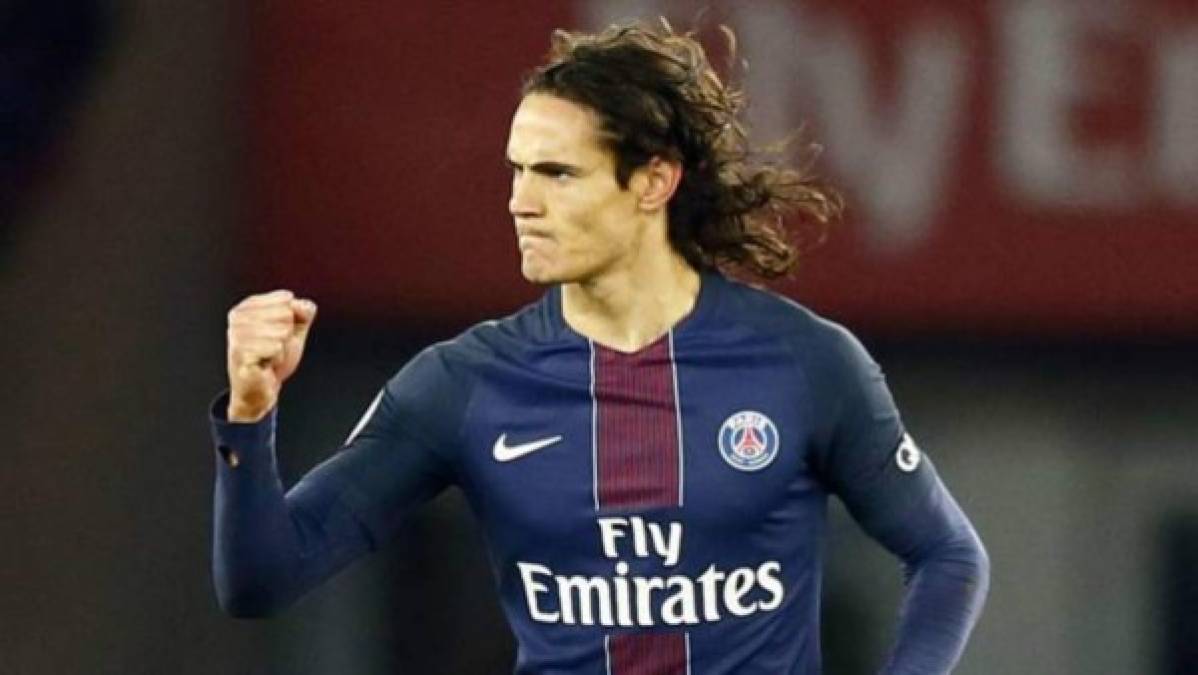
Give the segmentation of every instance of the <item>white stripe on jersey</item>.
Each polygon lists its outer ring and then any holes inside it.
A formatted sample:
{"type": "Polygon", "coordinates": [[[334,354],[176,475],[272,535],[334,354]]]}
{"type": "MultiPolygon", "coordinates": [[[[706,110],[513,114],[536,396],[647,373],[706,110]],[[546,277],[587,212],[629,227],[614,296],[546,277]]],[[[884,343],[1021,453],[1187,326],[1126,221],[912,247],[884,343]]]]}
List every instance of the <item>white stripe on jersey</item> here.
{"type": "Polygon", "coordinates": [[[673,330],[668,331],[669,356],[673,382],[677,431],[678,455],[678,506],[682,507],[684,503],[684,466],[683,457],[684,451],[682,419],[680,409],[680,402],[677,367],[675,358],[673,330]]]}
{"type": "Polygon", "coordinates": [[[593,341],[588,338],[588,343],[590,350],[590,394],[592,402],[592,457],[593,491],[594,506],[597,513],[600,509],[598,487],[597,446],[597,401],[595,395],[595,370],[596,350],[593,341]]]}
{"type": "Polygon", "coordinates": [[[357,424],[350,433],[342,445],[350,445],[372,417],[377,409],[385,392],[385,387],[376,396],[357,424]]]}

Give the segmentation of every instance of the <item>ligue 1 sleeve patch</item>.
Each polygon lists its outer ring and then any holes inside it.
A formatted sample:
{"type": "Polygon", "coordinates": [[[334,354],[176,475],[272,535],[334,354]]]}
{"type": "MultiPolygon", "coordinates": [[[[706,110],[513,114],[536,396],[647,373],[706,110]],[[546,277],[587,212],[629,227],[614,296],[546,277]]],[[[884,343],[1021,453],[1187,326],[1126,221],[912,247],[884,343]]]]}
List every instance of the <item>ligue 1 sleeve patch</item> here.
{"type": "Polygon", "coordinates": [[[718,435],[718,445],[722,457],[732,467],[741,471],[751,472],[763,469],[771,463],[777,455],[780,446],[778,430],[771,420],[763,414],[755,411],[740,411],[730,416],[723,422],[718,435]]]}
{"type": "Polygon", "coordinates": [[[898,467],[902,472],[909,473],[915,471],[921,463],[922,453],[909,434],[905,433],[895,452],[895,460],[898,467]]]}

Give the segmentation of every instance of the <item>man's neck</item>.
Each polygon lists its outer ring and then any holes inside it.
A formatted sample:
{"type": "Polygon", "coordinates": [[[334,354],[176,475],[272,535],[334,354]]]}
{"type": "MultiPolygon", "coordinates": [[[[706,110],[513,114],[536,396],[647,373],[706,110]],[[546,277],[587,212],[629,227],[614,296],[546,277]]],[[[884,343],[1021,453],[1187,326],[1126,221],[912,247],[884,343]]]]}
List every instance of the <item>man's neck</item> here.
{"type": "Polygon", "coordinates": [[[619,351],[631,353],[653,343],[693,310],[701,284],[700,275],[680,256],[672,252],[652,262],[644,261],[635,267],[613,271],[585,282],[562,285],[562,310],[565,321],[573,330],[603,345],[619,351]]]}

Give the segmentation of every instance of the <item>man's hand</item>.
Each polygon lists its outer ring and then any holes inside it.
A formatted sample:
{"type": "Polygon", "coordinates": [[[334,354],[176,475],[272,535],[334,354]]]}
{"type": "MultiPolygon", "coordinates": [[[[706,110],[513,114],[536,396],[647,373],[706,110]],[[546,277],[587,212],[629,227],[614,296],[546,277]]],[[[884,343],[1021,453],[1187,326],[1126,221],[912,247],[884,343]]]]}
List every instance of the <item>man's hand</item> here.
{"type": "Polygon", "coordinates": [[[278,290],[270,293],[249,296],[228,312],[227,348],[227,367],[230,389],[228,420],[236,422],[254,422],[260,420],[276,405],[282,384],[298,369],[308,334],[316,315],[317,307],[311,300],[298,298],[289,290],[278,290]]]}

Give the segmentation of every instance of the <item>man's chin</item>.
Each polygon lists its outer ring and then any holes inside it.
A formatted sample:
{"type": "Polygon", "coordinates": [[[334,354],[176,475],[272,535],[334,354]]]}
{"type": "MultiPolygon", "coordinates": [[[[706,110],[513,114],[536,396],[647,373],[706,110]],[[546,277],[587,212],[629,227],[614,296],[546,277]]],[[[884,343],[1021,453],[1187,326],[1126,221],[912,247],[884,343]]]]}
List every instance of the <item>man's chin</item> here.
{"type": "Polygon", "coordinates": [[[522,267],[521,274],[529,282],[536,285],[550,285],[560,283],[559,279],[545,271],[540,269],[530,269],[526,267],[522,267]]]}
{"type": "Polygon", "coordinates": [[[522,265],[521,270],[522,276],[529,282],[533,284],[545,286],[566,283],[570,281],[567,276],[557,271],[547,269],[541,266],[522,265]]]}

